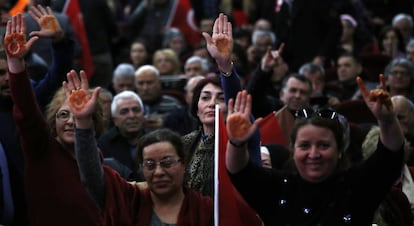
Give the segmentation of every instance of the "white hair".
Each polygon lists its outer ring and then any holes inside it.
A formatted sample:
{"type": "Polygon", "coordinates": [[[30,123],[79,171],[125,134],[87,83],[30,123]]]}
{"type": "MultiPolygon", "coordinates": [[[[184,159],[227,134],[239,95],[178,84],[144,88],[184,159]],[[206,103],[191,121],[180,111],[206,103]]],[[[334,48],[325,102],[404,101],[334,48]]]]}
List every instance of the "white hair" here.
{"type": "Polygon", "coordinates": [[[160,75],[159,71],[155,66],[151,65],[142,65],[144,66],[140,66],[135,72],[135,77],[139,77],[143,72],[149,71],[153,72],[159,79],[160,75]]]}
{"type": "Polygon", "coordinates": [[[111,104],[111,112],[112,116],[116,116],[117,115],[118,101],[122,99],[128,99],[132,98],[136,100],[139,104],[143,112],[144,110],[144,108],[143,103],[141,99],[138,94],[132,91],[126,90],[115,95],[111,104]]]}
{"type": "Polygon", "coordinates": [[[410,27],[413,28],[413,19],[411,15],[403,13],[400,13],[398,14],[393,17],[392,24],[392,26],[395,27],[398,22],[405,19],[406,20],[408,20],[410,27]]]}

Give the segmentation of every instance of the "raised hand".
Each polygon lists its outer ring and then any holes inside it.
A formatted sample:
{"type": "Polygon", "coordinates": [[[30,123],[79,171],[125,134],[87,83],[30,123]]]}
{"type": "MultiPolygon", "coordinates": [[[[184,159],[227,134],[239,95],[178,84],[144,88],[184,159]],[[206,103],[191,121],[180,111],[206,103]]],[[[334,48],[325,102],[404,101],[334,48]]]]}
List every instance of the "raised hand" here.
{"type": "Polygon", "coordinates": [[[369,91],[368,90],[365,85],[362,79],[358,76],[356,79],[358,85],[364,99],[367,105],[377,119],[381,119],[392,113],[393,107],[390,97],[389,93],[386,90],[384,75],[380,73],[379,78],[381,86],[380,88],[369,91]]]}
{"type": "Polygon", "coordinates": [[[24,19],[22,14],[18,14],[10,18],[12,19],[7,22],[5,37],[4,40],[4,46],[8,59],[14,58],[18,58],[22,59],[26,55],[30,48],[33,44],[39,37],[31,37],[26,43],[26,23],[24,19]]]}
{"type": "Polygon", "coordinates": [[[246,142],[253,134],[257,128],[262,118],[258,118],[253,124],[250,121],[251,110],[252,104],[251,96],[244,89],[243,91],[238,92],[236,100],[230,99],[228,105],[228,110],[226,124],[227,131],[229,140],[235,143],[241,144],[246,142]]]}
{"type": "Polygon", "coordinates": [[[38,23],[41,29],[40,31],[32,31],[29,36],[38,36],[48,38],[50,38],[56,41],[60,40],[64,37],[64,33],[59,23],[50,7],[48,7],[44,8],[42,5],[32,6],[28,12],[31,17],[38,23]]]}
{"type": "Polygon", "coordinates": [[[99,87],[95,88],[91,97],[89,91],[89,86],[86,73],[82,69],[80,72],[80,80],[77,73],[75,70],[71,70],[67,75],[67,82],[65,81],[63,82],[63,86],[67,97],[69,101],[69,106],[73,115],[74,115],[75,119],[92,119],[92,116],[95,110],[95,107],[97,102],[100,89],[99,87]]]}
{"type": "Polygon", "coordinates": [[[233,47],[232,26],[228,20],[227,16],[222,13],[220,13],[219,17],[215,21],[213,27],[213,32],[212,36],[204,31],[202,34],[206,40],[207,48],[210,54],[216,61],[221,71],[229,72],[231,69],[231,56],[233,47]]]}
{"type": "Polygon", "coordinates": [[[284,47],[284,43],[282,43],[279,47],[279,49],[277,50],[272,50],[272,47],[270,46],[268,47],[266,52],[261,61],[261,69],[264,71],[269,71],[273,69],[273,68],[281,57],[284,47]]]}

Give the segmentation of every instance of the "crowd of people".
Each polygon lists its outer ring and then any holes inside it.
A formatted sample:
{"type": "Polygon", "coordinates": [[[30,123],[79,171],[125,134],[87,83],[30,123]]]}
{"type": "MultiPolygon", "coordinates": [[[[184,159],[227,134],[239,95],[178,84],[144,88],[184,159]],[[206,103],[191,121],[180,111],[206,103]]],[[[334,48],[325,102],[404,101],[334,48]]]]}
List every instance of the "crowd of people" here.
{"type": "Polygon", "coordinates": [[[8,15],[15,1],[0,1],[2,17],[0,67],[0,225],[26,226],[37,225],[214,225],[214,183],[216,123],[215,105],[219,106],[226,119],[228,139],[226,154],[226,169],[233,185],[265,225],[414,225],[414,1],[377,1],[374,7],[369,0],[351,1],[320,1],[296,0],[266,1],[225,1],[140,0],[125,1],[109,0],[79,1],[92,57],[93,73],[88,75],[80,60],[85,53],[67,15],[62,12],[66,1],[30,0],[24,12],[8,15]],[[189,5],[194,11],[191,26],[197,37],[181,25],[186,15],[175,15],[189,5]],[[269,116],[276,121],[274,130],[262,130],[269,116]],[[276,137],[280,142],[265,142],[263,134],[276,137]]]}

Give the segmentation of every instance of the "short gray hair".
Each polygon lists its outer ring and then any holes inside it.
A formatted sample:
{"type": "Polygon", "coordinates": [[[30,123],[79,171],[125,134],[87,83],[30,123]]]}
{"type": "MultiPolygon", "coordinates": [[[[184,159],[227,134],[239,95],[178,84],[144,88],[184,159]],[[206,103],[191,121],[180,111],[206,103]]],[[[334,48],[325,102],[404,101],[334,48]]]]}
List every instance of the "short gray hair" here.
{"type": "Polygon", "coordinates": [[[138,94],[132,91],[126,90],[115,95],[111,104],[111,113],[114,118],[117,115],[118,101],[122,99],[129,99],[131,98],[136,100],[139,104],[143,112],[144,112],[144,108],[143,103],[141,99],[138,94]]]}
{"type": "Polygon", "coordinates": [[[192,63],[196,62],[200,62],[202,70],[205,72],[208,72],[210,67],[208,60],[199,56],[192,56],[188,58],[185,63],[185,66],[192,63]]]}
{"type": "Polygon", "coordinates": [[[252,43],[255,44],[257,43],[257,39],[261,37],[268,36],[271,38],[272,44],[273,46],[276,42],[276,34],[275,36],[274,32],[265,30],[255,30],[252,35],[252,43]]]}
{"type": "Polygon", "coordinates": [[[134,78],[135,70],[134,66],[132,64],[126,63],[120,63],[115,69],[113,73],[112,80],[113,83],[115,83],[116,79],[119,78],[134,78]]]}
{"type": "Polygon", "coordinates": [[[414,76],[414,65],[412,62],[405,58],[397,58],[393,60],[386,66],[384,73],[386,77],[391,73],[392,68],[399,66],[405,68],[408,72],[411,78],[411,82],[413,82],[414,76]]]}
{"type": "Polygon", "coordinates": [[[321,65],[312,63],[306,63],[302,65],[299,70],[299,74],[303,74],[308,73],[312,74],[318,72],[320,72],[322,76],[325,76],[325,71],[323,67],[321,65]]]}

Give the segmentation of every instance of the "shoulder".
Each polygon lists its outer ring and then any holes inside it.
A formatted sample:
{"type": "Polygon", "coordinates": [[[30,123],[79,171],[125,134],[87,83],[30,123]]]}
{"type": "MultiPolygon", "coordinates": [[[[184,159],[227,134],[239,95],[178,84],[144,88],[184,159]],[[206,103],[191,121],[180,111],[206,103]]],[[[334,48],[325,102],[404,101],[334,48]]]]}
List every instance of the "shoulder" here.
{"type": "Polygon", "coordinates": [[[101,135],[99,139],[101,140],[102,139],[110,139],[115,137],[119,135],[120,134],[118,128],[115,126],[114,126],[101,135]]]}
{"type": "Polygon", "coordinates": [[[175,103],[181,105],[181,103],[178,99],[174,97],[169,95],[164,94],[163,93],[161,102],[166,103],[175,103]]]}
{"type": "Polygon", "coordinates": [[[182,141],[185,143],[190,141],[190,142],[197,138],[200,134],[200,131],[198,130],[194,130],[196,131],[193,131],[183,136],[182,137],[182,141]]]}
{"type": "Polygon", "coordinates": [[[193,202],[197,202],[200,207],[205,208],[213,208],[213,201],[211,197],[209,196],[202,195],[202,194],[190,188],[184,188],[185,193],[188,199],[192,201],[193,202]]]}

